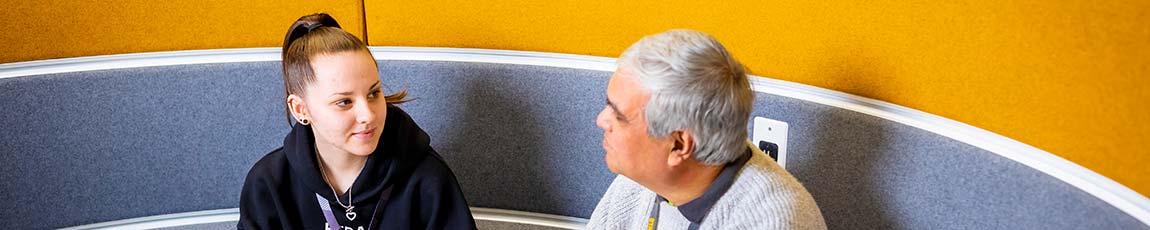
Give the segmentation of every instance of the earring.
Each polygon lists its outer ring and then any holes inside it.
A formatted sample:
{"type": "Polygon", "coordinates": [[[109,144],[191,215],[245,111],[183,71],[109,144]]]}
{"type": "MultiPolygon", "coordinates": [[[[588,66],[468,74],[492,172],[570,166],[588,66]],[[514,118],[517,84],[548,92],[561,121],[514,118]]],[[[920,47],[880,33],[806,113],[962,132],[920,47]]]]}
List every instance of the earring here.
{"type": "Polygon", "coordinates": [[[298,123],[304,125],[309,125],[309,121],[306,119],[300,119],[299,118],[298,123]]]}

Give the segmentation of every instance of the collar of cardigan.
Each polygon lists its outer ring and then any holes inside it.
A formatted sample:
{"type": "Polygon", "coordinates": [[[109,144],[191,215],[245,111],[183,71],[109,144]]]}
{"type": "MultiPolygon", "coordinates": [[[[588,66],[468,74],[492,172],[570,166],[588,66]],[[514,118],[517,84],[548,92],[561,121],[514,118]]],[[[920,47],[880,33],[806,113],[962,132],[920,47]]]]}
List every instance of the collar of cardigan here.
{"type": "MultiPolygon", "coordinates": [[[[680,204],[676,207],[683,216],[692,223],[701,224],[703,219],[707,215],[714,205],[729,189],[734,182],[739,172],[751,157],[752,151],[748,148],[743,156],[732,162],[726,164],[720,173],[700,197],[684,204],[680,204]]],[[[667,201],[662,196],[656,196],[661,201],[667,201]]]]}

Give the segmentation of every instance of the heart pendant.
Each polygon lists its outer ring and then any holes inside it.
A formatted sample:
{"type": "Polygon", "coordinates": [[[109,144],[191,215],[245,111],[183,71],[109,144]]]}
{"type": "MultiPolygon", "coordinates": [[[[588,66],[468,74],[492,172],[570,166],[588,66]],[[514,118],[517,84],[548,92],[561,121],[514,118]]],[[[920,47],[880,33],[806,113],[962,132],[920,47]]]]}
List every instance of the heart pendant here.
{"type": "Polygon", "coordinates": [[[347,211],[346,216],[348,219],[349,220],[354,220],[356,217],[356,213],[354,212],[348,212],[347,211]]]}

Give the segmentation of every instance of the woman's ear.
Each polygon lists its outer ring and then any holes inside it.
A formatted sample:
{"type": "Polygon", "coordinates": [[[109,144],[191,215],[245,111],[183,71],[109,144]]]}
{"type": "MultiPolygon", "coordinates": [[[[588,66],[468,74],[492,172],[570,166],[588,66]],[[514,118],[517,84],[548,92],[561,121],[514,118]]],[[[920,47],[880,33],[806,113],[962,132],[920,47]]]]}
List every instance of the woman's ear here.
{"type": "Polygon", "coordinates": [[[311,120],[307,111],[306,104],[302,98],[303,97],[293,94],[287,97],[286,101],[288,108],[291,114],[296,120],[296,121],[306,125],[311,120]]]}
{"type": "Polygon", "coordinates": [[[681,165],[689,160],[693,160],[693,156],[695,147],[695,143],[692,133],[686,130],[675,130],[668,137],[672,144],[671,152],[668,158],[668,165],[673,166],[681,165]]]}

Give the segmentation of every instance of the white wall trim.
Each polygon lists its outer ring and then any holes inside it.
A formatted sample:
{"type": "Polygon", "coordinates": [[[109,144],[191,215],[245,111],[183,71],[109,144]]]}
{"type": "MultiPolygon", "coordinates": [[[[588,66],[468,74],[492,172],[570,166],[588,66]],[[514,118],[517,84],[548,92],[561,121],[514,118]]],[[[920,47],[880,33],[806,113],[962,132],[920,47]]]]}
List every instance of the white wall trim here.
{"type": "MultiPolygon", "coordinates": [[[[1066,182],[1110,204],[1150,226],[1150,199],[1112,180],[1048,152],[994,133],[956,121],[886,102],[826,89],[774,79],[756,77],[750,80],[755,91],[803,100],[867,114],[915,127],[960,141],[1002,156],[1028,166],[1066,182]]],[[[198,50],[114,55],[59,59],[0,64],[0,78],[4,78],[70,72],[155,66],[239,62],[278,61],[280,57],[280,48],[246,48],[240,49],[198,50]]],[[[377,60],[408,60],[470,62],[544,66],[604,71],[614,71],[614,58],[538,52],[455,48],[399,47],[370,47],[373,54],[377,60]]]]}
{"type": "Polygon", "coordinates": [[[610,58],[580,55],[552,53],[524,51],[497,50],[483,49],[455,48],[405,47],[371,47],[372,55],[379,60],[400,60],[433,61],[469,62],[530,65],[606,71],[613,71],[615,67],[615,58],[610,58]]]}
{"type": "Polygon", "coordinates": [[[0,64],[0,79],[14,77],[71,72],[160,66],[217,63],[275,61],[280,61],[280,49],[274,48],[244,48],[238,49],[197,50],[123,54],[55,59],[0,64]]]}
{"type": "Polygon", "coordinates": [[[233,208],[229,209],[221,209],[170,214],[127,219],[85,225],[65,228],[60,230],[79,230],[98,229],[102,230],[125,229],[149,229],[173,227],[200,224],[216,223],[230,221],[238,221],[240,217],[238,208],[233,208]]]}
{"type": "MultiPolygon", "coordinates": [[[[4,78],[72,72],[177,65],[244,62],[281,61],[281,48],[241,48],[235,49],[196,50],[124,54],[55,59],[0,64],[0,79],[4,78]]],[[[447,61],[531,65],[609,71],[614,70],[614,59],[580,55],[519,51],[455,48],[407,47],[369,47],[373,55],[378,60],[447,61]]]]}
{"type": "MultiPolygon", "coordinates": [[[[240,220],[239,208],[231,208],[170,214],[135,218],[98,223],[65,228],[61,230],[107,230],[130,229],[149,229],[174,227],[225,222],[236,222],[240,220]]],[[[500,209],[471,207],[470,209],[475,220],[524,224],[566,229],[582,229],[587,223],[587,219],[572,217],[539,213],[500,209]]]]}
{"type": "Polygon", "coordinates": [[[588,221],[587,219],[566,216],[529,212],[512,210],[472,207],[470,209],[473,215],[476,220],[483,220],[499,222],[527,224],[539,226],[567,229],[580,229],[584,228],[588,221]]]}

